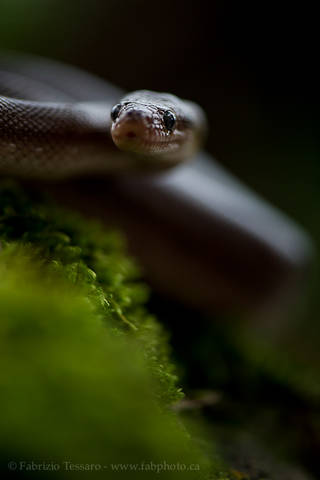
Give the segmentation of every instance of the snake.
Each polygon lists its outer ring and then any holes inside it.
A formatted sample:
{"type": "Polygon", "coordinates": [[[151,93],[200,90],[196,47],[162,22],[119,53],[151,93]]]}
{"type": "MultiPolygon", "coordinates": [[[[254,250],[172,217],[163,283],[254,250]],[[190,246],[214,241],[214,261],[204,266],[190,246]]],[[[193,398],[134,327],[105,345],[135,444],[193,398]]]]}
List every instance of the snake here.
{"type": "Polygon", "coordinates": [[[190,159],[202,146],[206,130],[206,119],[203,109],[194,102],[183,100],[172,94],[143,90],[127,93],[75,68],[42,58],[1,54],[0,59],[0,173],[30,178],[65,178],[76,175],[117,173],[135,171],[145,171],[169,168],[190,159]]]}
{"type": "Polygon", "coordinates": [[[90,217],[97,217],[107,224],[119,226],[125,230],[133,254],[139,258],[153,286],[193,307],[226,311],[245,308],[254,309],[286,303],[287,292],[294,299],[296,286],[303,278],[314,252],[312,241],[302,229],[269,203],[251,191],[202,149],[209,128],[204,110],[197,104],[168,93],[159,93],[143,90],[127,93],[107,81],[73,66],[36,56],[0,52],[0,176],[14,176],[50,194],[58,201],[90,217]]]}

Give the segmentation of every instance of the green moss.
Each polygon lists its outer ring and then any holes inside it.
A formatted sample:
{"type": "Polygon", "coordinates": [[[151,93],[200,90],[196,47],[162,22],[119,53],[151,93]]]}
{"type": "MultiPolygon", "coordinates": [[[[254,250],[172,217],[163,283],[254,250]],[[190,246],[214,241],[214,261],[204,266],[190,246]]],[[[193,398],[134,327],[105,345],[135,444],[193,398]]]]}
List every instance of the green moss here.
{"type": "Polygon", "coordinates": [[[168,359],[168,346],[166,334],[159,323],[149,315],[143,305],[148,295],[148,290],[138,279],[138,270],[134,262],[125,255],[124,242],[120,234],[115,232],[105,232],[99,224],[58,209],[31,194],[27,194],[18,187],[10,183],[3,183],[0,190],[0,236],[4,245],[17,241],[19,246],[32,247],[34,259],[43,263],[46,267],[56,271],[74,285],[85,289],[88,297],[107,323],[118,335],[129,334],[140,343],[145,353],[150,368],[157,380],[159,387],[156,392],[165,405],[181,399],[182,394],[180,389],[176,387],[176,377],[173,366],[168,359]]]}
{"type": "MultiPolygon", "coordinates": [[[[98,467],[97,474],[106,478],[139,477],[145,473],[146,478],[159,478],[159,470],[165,478],[176,478],[179,474],[185,478],[227,479],[218,459],[211,466],[176,414],[168,408],[182,396],[169,355],[166,333],[154,317],[150,316],[143,305],[148,295],[147,289],[138,279],[138,268],[125,254],[122,237],[117,233],[106,232],[98,225],[61,210],[12,184],[0,185],[0,356],[1,362],[0,385],[0,454],[4,470],[8,461],[16,462],[19,475],[34,478],[33,465],[58,465],[58,469],[49,475],[61,478],[80,475],[78,470],[70,470],[65,462],[76,464],[95,464],[87,472],[91,477],[98,467]],[[126,465],[114,472],[113,464],[126,465]]],[[[37,477],[48,478],[47,471],[36,471],[37,477]]]]}
{"type": "MultiPolygon", "coordinates": [[[[192,451],[189,438],[172,414],[160,411],[153,395],[155,383],[151,379],[143,356],[133,343],[109,330],[102,315],[97,315],[95,307],[86,295],[86,289],[72,289],[68,283],[63,284],[55,273],[44,272],[43,268],[35,269],[34,259],[27,251],[18,246],[10,246],[1,255],[1,280],[0,289],[1,321],[1,414],[0,439],[2,454],[14,461],[55,462],[62,466],[64,462],[105,464],[109,469],[111,463],[163,462],[174,463],[181,462],[183,458],[189,463],[199,463],[199,456],[192,451]]],[[[67,476],[68,472],[60,472],[67,476]]]]}

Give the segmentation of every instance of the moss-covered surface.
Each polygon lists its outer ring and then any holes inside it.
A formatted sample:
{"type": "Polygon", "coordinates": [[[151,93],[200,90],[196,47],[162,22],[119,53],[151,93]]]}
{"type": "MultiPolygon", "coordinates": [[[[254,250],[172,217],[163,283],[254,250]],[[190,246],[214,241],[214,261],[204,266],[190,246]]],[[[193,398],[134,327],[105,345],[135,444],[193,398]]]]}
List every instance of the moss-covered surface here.
{"type": "Polygon", "coordinates": [[[183,396],[178,385],[174,367],[169,358],[166,334],[156,319],[147,313],[144,304],[148,293],[146,287],[138,281],[137,267],[127,258],[120,234],[103,231],[100,226],[57,209],[49,203],[11,183],[2,183],[0,189],[0,231],[1,241],[0,264],[0,354],[1,362],[0,385],[0,450],[3,471],[8,471],[8,462],[19,476],[42,478],[79,476],[79,469],[89,469],[80,475],[101,475],[107,478],[126,476],[130,478],[158,478],[160,473],[165,478],[201,478],[228,479],[219,460],[209,461],[176,414],[169,408],[183,396]]]}
{"type": "Polygon", "coordinates": [[[171,306],[165,315],[173,336],[176,356],[186,371],[179,381],[170,356],[166,331],[155,317],[149,314],[145,306],[149,293],[147,288],[139,279],[138,268],[126,254],[121,234],[105,232],[100,225],[59,209],[33,191],[27,191],[13,183],[1,182],[0,187],[0,355],[0,452],[2,469],[8,473],[8,462],[13,462],[14,473],[27,478],[64,478],[99,475],[105,478],[160,478],[193,478],[210,480],[307,480],[308,476],[269,457],[259,445],[260,433],[278,456],[287,462],[293,458],[311,471],[320,442],[318,432],[320,390],[316,375],[300,369],[282,354],[232,328],[220,327],[192,312],[177,312],[171,306]],[[184,383],[188,396],[183,404],[179,382],[184,383]],[[184,317],[183,333],[178,318],[184,317]],[[201,387],[210,392],[195,393],[201,387]],[[307,446],[308,431],[312,437],[307,446]]]}
{"type": "Polygon", "coordinates": [[[3,183],[0,192],[0,233],[3,250],[14,243],[21,251],[27,251],[37,264],[41,264],[46,269],[44,276],[50,272],[55,271],[72,286],[84,289],[84,293],[95,307],[97,312],[117,336],[129,333],[140,343],[146,357],[149,367],[157,381],[158,388],[155,393],[160,397],[162,402],[167,405],[181,398],[182,393],[176,386],[176,378],[173,365],[168,361],[168,348],[166,334],[154,317],[149,315],[143,305],[148,295],[147,287],[138,280],[139,272],[133,261],[126,256],[122,236],[115,232],[105,232],[98,223],[91,222],[72,213],[57,209],[51,204],[33,194],[28,194],[14,184],[3,183]]]}

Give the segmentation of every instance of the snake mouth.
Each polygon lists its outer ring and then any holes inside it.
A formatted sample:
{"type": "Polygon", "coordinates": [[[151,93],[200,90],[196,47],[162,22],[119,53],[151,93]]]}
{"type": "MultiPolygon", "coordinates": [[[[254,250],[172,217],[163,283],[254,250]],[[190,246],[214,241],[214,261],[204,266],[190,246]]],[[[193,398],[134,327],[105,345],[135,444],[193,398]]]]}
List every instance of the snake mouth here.
{"type": "Polygon", "coordinates": [[[130,151],[134,153],[147,154],[155,153],[165,149],[165,145],[169,142],[166,133],[159,128],[151,125],[144,117],[136,119],[127,118],[119,119],[119,121],[114,122],[111,128],[111,134],[113,141],[118,148],[125,151],[130,151]]]}
{"type": "Polygon", "coordinates": [[[126,138],[136,138],[137,136],[135,132],[131,130],[129,130],[126,134],[126,138]]]}

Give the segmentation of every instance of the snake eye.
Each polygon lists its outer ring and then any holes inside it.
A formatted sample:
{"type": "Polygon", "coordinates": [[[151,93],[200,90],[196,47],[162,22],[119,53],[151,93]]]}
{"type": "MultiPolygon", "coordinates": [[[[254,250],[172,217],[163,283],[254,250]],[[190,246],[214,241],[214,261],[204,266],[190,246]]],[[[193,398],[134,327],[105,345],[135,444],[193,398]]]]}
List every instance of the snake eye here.
{"type": "Polygon", "coordinates": [[[163,115],[163,118],[164,124],[167,130],[172,131],[174,126],[176,122],[176,118],[174,114],[170,111],[165,111],[163,115]]]}
{"type": "Polygon", "coordinates": [[[121,104],[117,104],[111,109],[111,113],[110,113],[112,121],[115,121],[117,118],[119,114],[122,107],[122,105],[121,104]]]}

